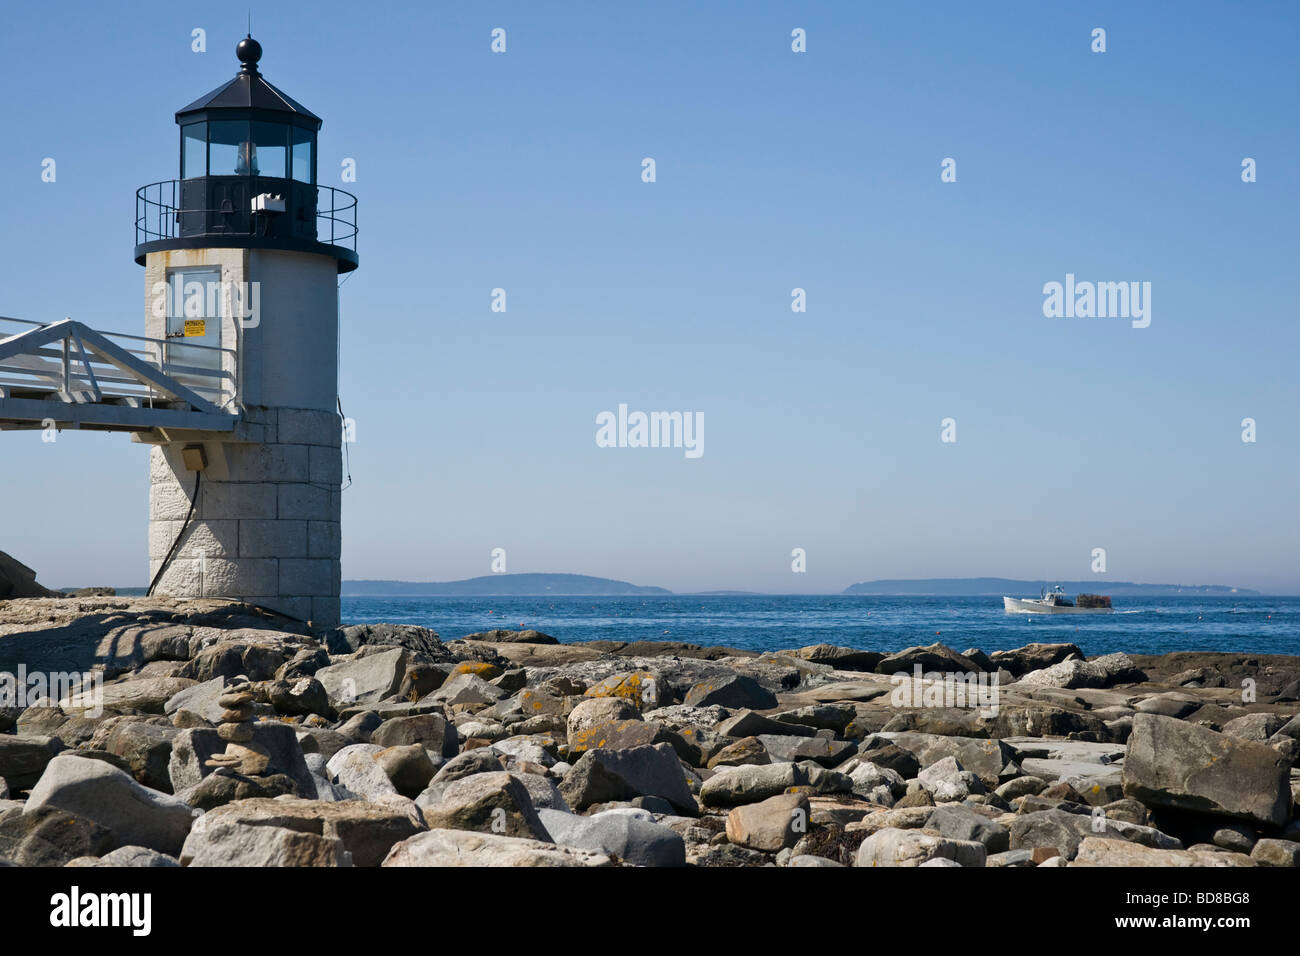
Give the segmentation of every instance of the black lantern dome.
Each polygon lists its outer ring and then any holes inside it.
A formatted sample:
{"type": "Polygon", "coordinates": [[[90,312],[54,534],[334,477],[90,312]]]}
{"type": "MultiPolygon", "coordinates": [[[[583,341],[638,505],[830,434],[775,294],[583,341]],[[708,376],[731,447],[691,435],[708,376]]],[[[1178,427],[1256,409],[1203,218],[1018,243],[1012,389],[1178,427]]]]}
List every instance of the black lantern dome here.
{"type": "Polygon", "coordinates": [[[338,259],[341,273],[355,268],[355,198],[346,192],[317,185],[317,135],[323,120],[269,82],[258,71],[263,47],[249,35],[235,49],[242,67],[234,78],[175,113],[180,132],[180,180],[146,186],[137,193],[137,262],[143,263],[146,253],[163,249],[237,246],[282,248],[329,254],[338,259]]]}

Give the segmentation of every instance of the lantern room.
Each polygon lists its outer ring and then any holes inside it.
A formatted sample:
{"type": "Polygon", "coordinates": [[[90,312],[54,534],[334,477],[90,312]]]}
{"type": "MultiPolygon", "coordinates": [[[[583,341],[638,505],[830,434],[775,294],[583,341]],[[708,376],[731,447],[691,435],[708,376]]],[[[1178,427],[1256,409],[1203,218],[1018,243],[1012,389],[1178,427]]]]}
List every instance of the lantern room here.
{"type": "Polygon", "coordinates": [[[329,254],[337,260],[338,272],[349,272],[357,266],[355,199],[346,192],[317,184],[317,136],[323,120],[266,80],[257,68],[263,52],[259,42],[247,36],[235,48],[241,67],[236,77],[175,113],[179,131],[179,179],[152,184],[138,190],[136,260],[143,265],[149,252],[189,248],[260,247],[329,254]]]}

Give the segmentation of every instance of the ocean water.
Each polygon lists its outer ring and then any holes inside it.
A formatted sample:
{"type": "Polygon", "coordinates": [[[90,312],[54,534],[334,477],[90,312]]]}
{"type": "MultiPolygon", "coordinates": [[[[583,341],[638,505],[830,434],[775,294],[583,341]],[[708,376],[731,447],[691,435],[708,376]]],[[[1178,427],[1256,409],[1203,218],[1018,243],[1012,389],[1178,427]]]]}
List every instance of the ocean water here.
{"type": "Polygon", "coordinates": [[[345,624],[376,622],[409,623],[430,627],[446,640],[494,628],[540,630],[564,642],[596,640],[667,640],[767,651],[824,643],[885,652],[939,641],[960,651],[973,647],[988,651],[1018,647],[1031,642],[1074,642],[1089,656],[1119,651],[1156,654],[1184,650],[1300,655],[1300,597],[1218,597],[1116,598],[1116,613],[1091,615],[1006,614],[1000,597],[772,596],[671,596],[617,597],[343,597],[342,618],[345,624]]]}

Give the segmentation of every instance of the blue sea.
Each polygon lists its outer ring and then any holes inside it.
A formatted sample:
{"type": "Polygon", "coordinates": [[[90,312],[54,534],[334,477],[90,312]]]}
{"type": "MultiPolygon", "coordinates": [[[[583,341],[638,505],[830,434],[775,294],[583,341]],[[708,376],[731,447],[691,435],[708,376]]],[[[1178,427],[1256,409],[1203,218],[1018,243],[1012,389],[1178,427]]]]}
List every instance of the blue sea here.
{"type": "Polygon", "coordinates": [[[342,618],[345,624],[383,622],[419,624],[437,631],[444,641],[495,628],[540,630],[564,642],[599,640],[666,640],[767,651],[824,643],[885,652],[939,641],[960,651],[973,647],[988,651],[1018,647],[1031,642],[1074,642],[1089,656],[1119,651],[1154,654],[1176,651],[1221,651],[1300,655],[1300,597],[1218,597],[1116,598],[1116,613],[1092,615],[1006,614],[1000,597],[785,596],[668,596],[616,597],[343,597],[342,618]]]}

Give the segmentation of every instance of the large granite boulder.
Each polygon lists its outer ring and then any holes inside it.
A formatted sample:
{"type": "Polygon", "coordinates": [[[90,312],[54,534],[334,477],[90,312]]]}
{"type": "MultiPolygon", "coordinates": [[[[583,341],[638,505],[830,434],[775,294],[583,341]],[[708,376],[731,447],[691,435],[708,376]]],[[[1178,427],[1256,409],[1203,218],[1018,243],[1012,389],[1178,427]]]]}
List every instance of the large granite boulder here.
{"type": "Polygon", "coordinates": [[[99,824],[112,833],[114,847],[137,845],[171,855],[178,853],[194,821],[196,811],[179,799],[145,787],[125,772],[102,760],[64,754],[52,760],[31,792],[25,807],[25,813],[45,807],[64,810],[99,824]]]}
{"type": "Polygon", "coordinates": [[[223,824],[234,823],[260,827],[281,828],[340,840],[356,867],[378,866],[394,845],[426,829],[418,810],[412,802],[399,798],[387,803],[374,803],[352,800],[333,802],[281,797],[274,799],[259,798],[244,800],[214,809],[200,817],[194,824],[194,846],[207,841],[223,824]]]}
{"type": "Polygon", "coordinates": [[[695,815],[698,810],[680,761],[670,745],[661,743],[619,751],[597,748],[586,751],[567,773],[560,786],[561,793],[573,809],[582,810],[597,803],[632,799],[644,796],[662,797],[680,813],[695,815]]]}
{"type": "Polygon", "coordinates": [[[1217,733],[1201,726],[1159,715],[1139,714],[1134,717],[1122,778],[1124,793],[1148,806],[1204,812],[1280,827],[1291,817],[1292,804],[1288,765],[1282,754],[1265,744],[1217,733]]]}
{"type": "Polygon", "coordinates": [[[319,669],[314,676],[324,687],[333,706],[340,708],[350,705],[376,703],[397,693],[407,669],[408,653],[403,647],[391,647],[319,669]]]}
{"type": "Polygon", "coordinates": [[[424,820],[431,829],[449,829],[472,830],[509,836],[545,840],[551,839],[539,817],[526,785],[514,775],[506,772],[486,772],[462,778],[447,785],[437,802],[423,807],[424,820]]]}
{"type": "Polygon", "coordinates": [[[431,830],[408,839],[394,846],[382,864],[386,867],[555,867],[612,866],[615,862],[605,854],[583,849],[564,847],[538,840],[465,830],[431,830]]]}
{"type": "Polygon", "coordinates": [[[191,833],[181,850],[180,863],[190,867],[334,867],[351,865],[351,859],[341,839],[275,826],[261,826],[235,822],[219,822],[191,833]]]}
{"type": "Polygon", "coordinates": [[[656,823],[648,811],[637,809],[616,809],[585,816],[548,809],[538,809],[539,816],[551,838],[558,845],[601,853],[635,866],[683,866],[687,863],[684,839],[667,826],[656,823]]]}

